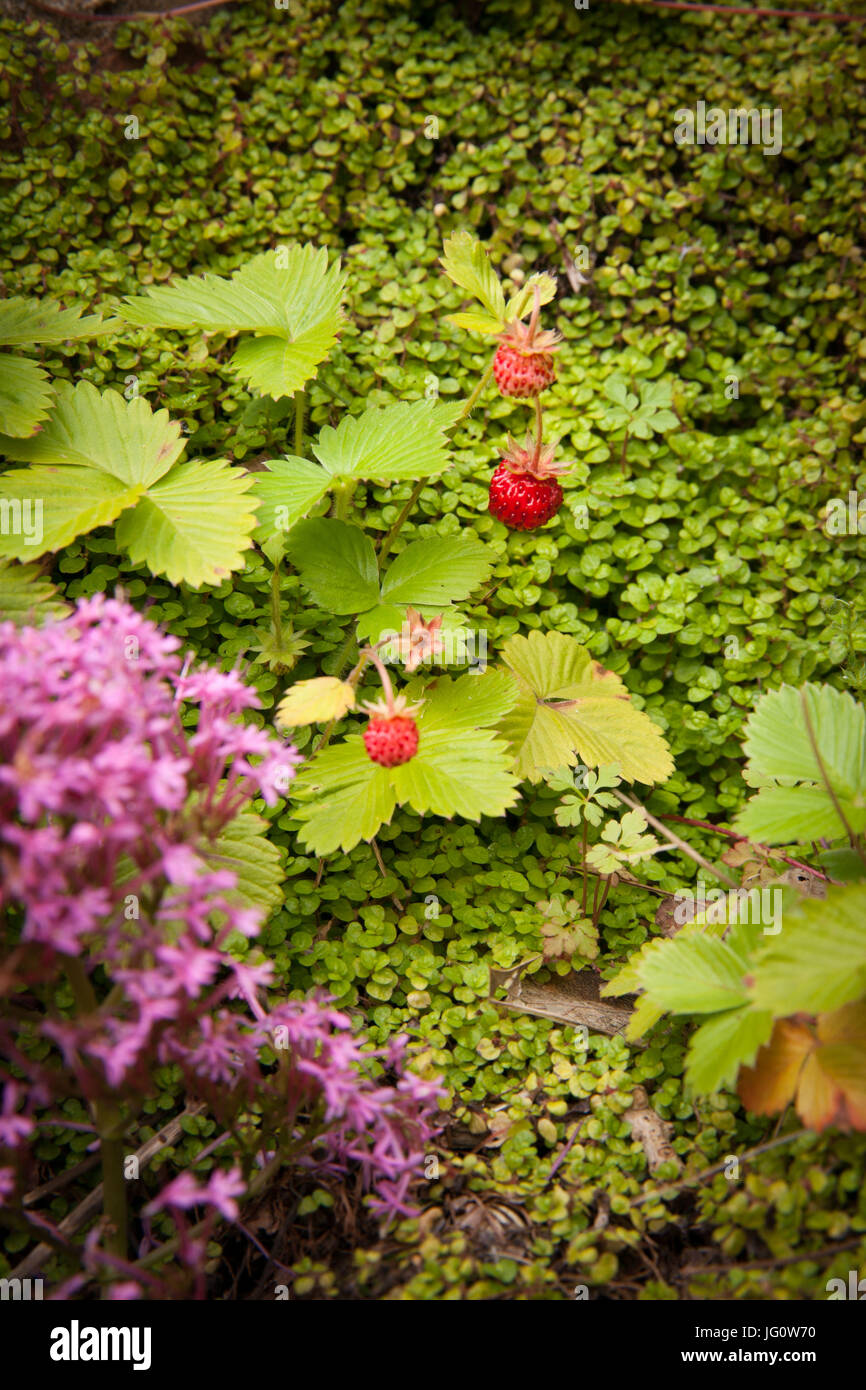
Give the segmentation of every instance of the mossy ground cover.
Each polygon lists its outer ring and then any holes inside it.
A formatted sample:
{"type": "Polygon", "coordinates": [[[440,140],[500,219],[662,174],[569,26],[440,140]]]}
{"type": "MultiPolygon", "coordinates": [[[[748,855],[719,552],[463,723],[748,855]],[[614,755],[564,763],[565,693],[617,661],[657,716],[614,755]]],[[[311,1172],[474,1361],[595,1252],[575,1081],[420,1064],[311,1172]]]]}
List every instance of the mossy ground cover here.
{"type": "MultiPolygon", "coordinates": [[[[2,22],[0,264],[5,291],[101,304],[193,271],[230,272],[258,250],[308,240],[340,252],[349,271],[349,324],[311,392],[311,429],[369,404],[469,394],[486,362],[487,347],[444,323],[459,301],[438,266],[444,234],[468,225],[515,281],[540,268],[559,277],[557,325],[569,346],[548,399],[548,426],[578,464],[558,520],[536,536],[510,533],[486,513],[486,484],[502,435],[524,421],[515,403],[489,396],[457,435],[454,470],[426,488],[398,543],[472,527],[498,556],[488,593],[468,618],[491,644],[534,629],[572,634],[619,676],[667,734],[678,770],[646,803],[654,813],[727,824],[745,796],[739,729],[759,690],[812,678],[861,691],[865,613],[858,535],[827,535],[821,509],[857,485],[865,423],[866,269],[858,239],[865,193],[866,54],[842,25],[662,12],[610,3],[579,12],[562,3],[427,6],[361,2],[273,10],[240,5],[198,21],[92,26],[86,40],[59,36],[49,22],[2,22]],[[677,146],[675,112],[697,103],[783,110],[784,151],[772,158],[755,146],[677,146]],[[613,372],[640,388],[673,373],[676,428],[622,434],[602,386],[613,372]],[[567,276],[586,248],[585,287],[567,276]]],[[[346,1195],[322,1188],[286,1196],[292,1259],[308,1261],[302,1297],[563,1299],[582,1283],[598,1298],[825,1298],[826,1279],[861,1264],[866,1252],[863,1137],[804,1135],[745,1159],[777,1134],[726,1094],[695,1104],[680,1081],[687,1030],[665,1023],[640,1048],[594,1033],[584,1054],[569,1027],[504,1011],[488,1000],[489,970],[510,968],[541,949],[542,902],[573,894],[573,831],[557,827],[544,783],[502,820],[442,823],[401,811],[370,845],[322,862],[298,854],[291,803],[269,815],[286,863],[285,900],[260,939],[287,991],[327,988],[381,1040],[406,1031],[420,1043],[419,1066],[442,1072],[453,1096],[439,1169],[431,1168],[424,1214],[381,1241],[373,1225],[343,1217],[346,1195]],[[639,1084],[672,1130],[676,1162],[648,1177],[646,1157],[623,1117],[639,1084]]],[[[230,458],[247,467],[285,451],[290,404],[253,399],[230,374],[226,339],[127,329],[111,338],[42,353],[53,374],[138,393],[186,421],[190,456],[230,458]]],[[[52,576],[69,598],[117,586],[206,658],[251,660],[269,617],[271,569],[259,555],[221,588],[173,588],[117,555],[111,535],[97,532],[61,553],[52,576]]],[[[282,583],[283,614],[309,642],[290,679],[335,669],[346,623],[309,606],[291,572],[282,583]]],[[[655,899],[621,884],[603,912],[600,972],[606,976],[651,933],[655,899]]],[[[410,485],[355,494],[369,529],[387,532],[410,485]]],[[[668,854],[649,863],[647,880],[672,891],[694,877],[691,863],[668,854]]],[[[46,1165],[77,1161],[88,1139],[65,1129],[39,1142],[46,1165]]],[[[288,677],[250,665],[268,720],[288,677]]],[[[160,1164],[189,1163],[209,1137],[198,1120],[160,1164]]],[[[177,1107],[176,1079],[166,1070],[153,1124],[177,1107]]],[[[691,842],[715,860],[725,839],[691,828],[691,842]]]]}

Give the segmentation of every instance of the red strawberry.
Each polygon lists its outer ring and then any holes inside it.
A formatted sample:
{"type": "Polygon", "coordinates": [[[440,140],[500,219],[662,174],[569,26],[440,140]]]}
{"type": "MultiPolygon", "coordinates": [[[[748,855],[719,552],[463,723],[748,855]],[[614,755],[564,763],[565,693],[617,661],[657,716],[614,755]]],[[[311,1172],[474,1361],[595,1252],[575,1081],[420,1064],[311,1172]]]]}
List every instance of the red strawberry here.
{"type": "Polygon", "coordinates": [[[557,479],[566,466],[552,463],[554,446],[521,449],[509,438],[507,450],[492,476],[489,487],[489,512],[512,529],[530,531],[540,528],[558,512],[563,500],[563,493],[557,479]]]}
{"type": "Polygon", "coordinates": [[[536,397],[554,381],[556,372],[553,354],[560,346],[559,335],[554,331],[538,331],[538,319],[540,308],[540,291],[535,286],[535,302],[529,325],[517,320],[502,333],[493,364],[494,375],[502,395],[518,398],[536,397]]]}
{"type": "Polygon", "coordinates": [[[419,743],[419,733],[413,716],[417,706],[408,706],[404,698],[399,695],[389,703],[377,702],[368,704],[364,707],[372,716],[363,736],[366,751],[371,760],[384,767],[394,767],[407,763],[415,756],[419,743]]]}

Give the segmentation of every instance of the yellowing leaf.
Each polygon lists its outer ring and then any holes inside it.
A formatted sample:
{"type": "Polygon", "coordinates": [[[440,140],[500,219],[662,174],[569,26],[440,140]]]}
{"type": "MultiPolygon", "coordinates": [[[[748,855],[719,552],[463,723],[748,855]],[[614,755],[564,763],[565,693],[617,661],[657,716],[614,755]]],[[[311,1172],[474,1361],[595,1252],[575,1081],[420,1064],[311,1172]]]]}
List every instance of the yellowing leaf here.
{"type": "Polygon", "coordinates": [[[313,723],[330,721],[341,717],[355,706],[355,692],[352,686],[334,677],[322,677],[298,682],[288,691],[278,707],[276,714],[277,721],[281,726],[291,728],[313,723]]]}
{"type": "Polygon", "coordinates": [[[795,1097],[804,1065],[815,1043],[814,1034],[804,1025],[785,1018],[776,1022],[769,1044],[760,1049],[754,1067],[741,1070],[738,1083],[738,1094],[748,1109],[758,1114],[774,1114],[783,1109],[795,1097]]]}
{"type": "Polygon", "coordinates": [[[504,644],[503,659],[517,681],[521,698],[499,728],[514,749],[517,773],[531,781],[539,782],[545,768],[575,765],[579,757],[589,768],[616,762],[624,779],[646,782],[663,781],[673,772],[673,761],[662,734],[649,717],[631,704],[629,693],[618,676],[602,667],[575,639],[559,633],[533,632],[526,638],[517,635],[504,644]]]}

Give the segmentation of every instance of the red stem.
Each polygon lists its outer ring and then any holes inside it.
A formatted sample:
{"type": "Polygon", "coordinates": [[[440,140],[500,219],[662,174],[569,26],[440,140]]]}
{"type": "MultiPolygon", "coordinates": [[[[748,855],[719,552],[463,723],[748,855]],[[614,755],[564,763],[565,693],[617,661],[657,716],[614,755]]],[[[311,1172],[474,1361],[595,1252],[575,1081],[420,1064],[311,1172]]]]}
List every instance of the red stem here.
{"type": "MultiPolygon", "coordinates": [[[[706,829],[738,842],[748,841],[748,837],[739,834],[730,830],[706,821],[669,814],[658,817],[664,821],[671,821],[706,829]]],[[[826,882],[834,882],[826,875],[804,863],[781,853],[774,852],[772,857],[780,859],[784,862],[826,882]]]]}

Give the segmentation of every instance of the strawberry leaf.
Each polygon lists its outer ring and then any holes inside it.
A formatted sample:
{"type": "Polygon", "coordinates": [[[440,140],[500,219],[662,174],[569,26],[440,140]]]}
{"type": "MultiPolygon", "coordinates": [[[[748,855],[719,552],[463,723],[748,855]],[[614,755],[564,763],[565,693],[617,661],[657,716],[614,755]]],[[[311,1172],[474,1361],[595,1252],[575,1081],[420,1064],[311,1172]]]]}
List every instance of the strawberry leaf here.
{"type": "Polygon", "coordinates": [[[353,686],[334,677],[322,677],[298,682],[290,688],[277,708],[276,721],[283,727],[292,728],[317,722],[321,723],[340,718],[355,706],[355,692],[353,686]]]}
{"type": "Polygon", "coordinates": [[[631,704],[627,690],[618,676],[600,666],[580,644],[563,634],[534,632],[527,638],[516,636],[504,644],[503,659],[517,682],[521,696],[500,730],[514,748],[518,773],[533,782],[540,781],[544,767],[574,766],[579,757],[588,767],[616,763],[624,779],[648,782],[665,780],[673,770],[672,758],[660,731],[650,718],[631,704]]]}
{"type": "Polygon", "coordinates": [[[286,539],[286,553],[298,570],[303,584],[318,605],[338,615],[363,612],[376,604],[379,597],[378,566],[372,542],[359,528],[338,520],[321,518],[298,523],[286,539]]]}
{"type": "Polygon", "coordinates": [[[368,408],[361,416],[345,416],[336,428],[325,426],[312,449],[322,466],[333,478],[399,480],[433,476],[444,471],[449,465],[447,430],[453,426],[460,412],[460,404],[433,403],[427,399],[410,403],[400,402],[385,406],[368,408]]]}
{"type": "Polygon", "coordinates": [[[481,303],[491,316],[502,325],[505,317],[505,297],[498,277],[481,242],[464,228],[446,239],[441,264],[446,273],[455,284],[481,303]]]}
{"type": "Polygon", "coordinates": [[[207,274],[152,288],[143,297],[127,299],[122,313],[129,322],[145,326],[218,331],[231,335],[248,330],[258,336],[241,343],[232,361],[237,374],[254,389],[274,397],[288,396],[304,386],[335,345],[341,324],[341,301],[345,278],[338,260],[329,266],[326,249],[295,245],[264,252],[252,258],[229,278],[207,274]]]}

